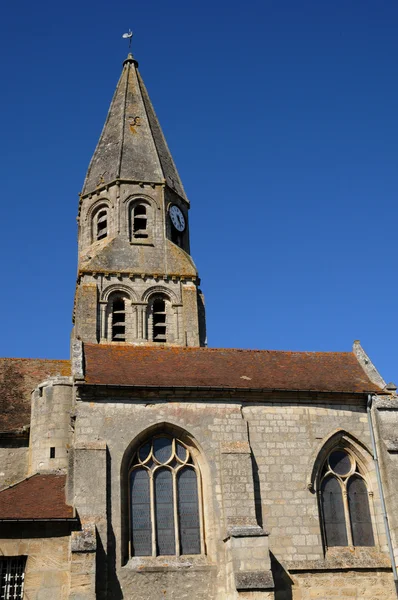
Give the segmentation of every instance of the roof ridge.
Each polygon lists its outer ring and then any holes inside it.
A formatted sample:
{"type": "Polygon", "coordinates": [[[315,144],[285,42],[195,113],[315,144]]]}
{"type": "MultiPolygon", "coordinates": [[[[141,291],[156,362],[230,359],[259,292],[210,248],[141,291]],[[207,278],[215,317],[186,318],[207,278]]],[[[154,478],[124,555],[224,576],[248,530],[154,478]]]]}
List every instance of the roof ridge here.
{"type": "Polygon", "coordinates": [[[266,353],[289,354],[306,354],[339,355],[350,355],[355,356],[354,351],[320,351],[298,350],[261,349],[218,347],[197,347],[175,346],[156,346],[126,345],[125,346],[110,344],[104,344],[84,343],[84,346],[103,348],[116,348],[120,351],[132,349],[151,351],[172,351],[191,352],[195,351],[210,352],[216,352],[223,351],[249,353],[266,353]]]}

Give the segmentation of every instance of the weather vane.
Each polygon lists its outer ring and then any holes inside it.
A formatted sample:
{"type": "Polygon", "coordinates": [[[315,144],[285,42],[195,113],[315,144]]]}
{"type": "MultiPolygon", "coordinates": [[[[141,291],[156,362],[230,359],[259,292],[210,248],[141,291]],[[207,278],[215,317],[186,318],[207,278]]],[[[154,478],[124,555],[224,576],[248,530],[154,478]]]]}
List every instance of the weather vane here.
{"type": "Polygon", "coordinates": [[[132,38],[133,34],[131,30],[129,29],[128,33],[125,33],[121,36],[125,39],[129,39],[129,51],[131,48],[132,38]]]}

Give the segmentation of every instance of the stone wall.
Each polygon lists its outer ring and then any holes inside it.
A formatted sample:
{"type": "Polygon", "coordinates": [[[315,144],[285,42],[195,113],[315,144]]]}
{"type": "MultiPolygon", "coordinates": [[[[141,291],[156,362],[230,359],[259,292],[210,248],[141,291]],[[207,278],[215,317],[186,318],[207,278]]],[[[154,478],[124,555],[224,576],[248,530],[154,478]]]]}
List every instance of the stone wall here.
{"type": "Polygon", "coordinates": [[[25,573],[24,596],[27,600],[65,600],[69,599],[70,577],[70,538],[66,525],[56,525],[41,523],[37,524],[13,525],[12,530],[10,525],[2,524],[2,539],[0,539],[0,555],[7,556],[27,556],[25,573]]]}
{"type": "Polygon", "coordinates": [[[373,600],[396,600],[397,596],[391,572],[370,570],[337,570],[306,573],[292,573],[293,585],[290,591],[275,596],[275,600],[340,600],[344,599],[360,600],[364,599],[373,600]]]}
{"type": "MultiPolygon", "coordinates": [[[[156,400],[156,392],[145,392],[145,397],[132,397],[126,392],[120,391],[110,398],[105,391],[97,391],[94,397],[87,387],[83,395],[84,401],[77,401],[76,440],[82,452],[85,445],[100,441],[106,443],[108,453],[106,478],[108,525],[108,541],[112,538],[110,580],[125,596],[144,600],[149,586],[165,591],[177,600],[189,596],[190,578],[187,574],[196,572],[194,563],[187,566],[165,564],[164,557],[141,560],[140,565],[128,556],[128,532],[129,526],[127,488],[128,465],[136,446],[157,431],[167,431],[177,436],[188,445],[195,456],[202,474],[203,486],[204,528],[206,547],[203,568],[213,574],[211,588],[206,587],[210,575],[202,576],[198,570],[196,596],[220,599],[270,597],[270,590],[233,591],[230,581],[236,580],[233,563],[228,545],[228,524],[257,525],[269,532],[269,546],[278,563],[287,564],[291,561],[302,564],[304,571],[306,561],[318,561],[324,558],[317,497],[311,481],[314,466],[324,446],[336,439],[348,441],[366,469],[367,479],[371,488],[372,518],[376,544],[388,562],[368,568],[370,581],[379,589],[379,584],[388,590],[391,582],[386,546],[374,469],[369,450],[370,441],[364,400],[344,397],[331,401],[330,397],[319,395],[310,399],[304,395],[267,398],[253,397],[252,402],[236,397],[214,399],[214,394],[189,394],[177,391],[156,400]]],[[[308,589],[308,598],[317,597],[318,576],[297,575],[294,591],[308,589]]],[[[355,579],[352,589],[357,585],[356,567],[363,569],[354,559],[347,576],[355,579]]],[[[85,499],[80,487],[77,508],[89,506],[89,496],[85,499]]],[[[331,569],[331,577],[341,577],[340,568],[336,566],[331,569]]],[[[282,585],[279,594],[275,598],[288,599],[282,585]]]]}
{"type": "Polygon", "coordinates": [[[54,377],[42,383],[32,394],[31,433],[30,441],[29,474],[52,471],[62,469],[66,471],[68,464],[68,455],[71,444],[72,434],[72,383],[69,377],[54,377]]]}

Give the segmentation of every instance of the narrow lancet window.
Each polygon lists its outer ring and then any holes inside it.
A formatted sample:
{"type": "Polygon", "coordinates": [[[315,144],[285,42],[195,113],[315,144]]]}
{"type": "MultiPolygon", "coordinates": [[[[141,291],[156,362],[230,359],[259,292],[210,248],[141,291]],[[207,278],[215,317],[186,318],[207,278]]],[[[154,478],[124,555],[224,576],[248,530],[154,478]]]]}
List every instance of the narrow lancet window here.
{"type": "Polygon", "coordinates": [[[131,506],[132,548],[135,556],[152,556],[152,531],[150,501],[150,491],[149,470],[142,468],[132,471],[131,478],[131,506]]]}
{"type": "Polygon", "coordinates": [[[347,486],[349,507],[351,525],[353,542],[353,546],[374,546],[374,541],[370,511],[369,507],[368,492],[364,480],[356,475],[350,478],[347,486]]]}

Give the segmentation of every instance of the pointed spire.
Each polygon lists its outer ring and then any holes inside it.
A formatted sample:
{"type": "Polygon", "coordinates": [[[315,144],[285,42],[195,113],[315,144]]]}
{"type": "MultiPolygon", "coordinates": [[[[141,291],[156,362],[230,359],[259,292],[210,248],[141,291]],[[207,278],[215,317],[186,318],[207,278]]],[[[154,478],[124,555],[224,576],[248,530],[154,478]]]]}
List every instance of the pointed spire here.
{"type": "Polygon", "coordinates": [[[98,186],[118,180],[154,183],[165,183],[186,200],[186,196],[178,173],[142,79],[138,72],[138,63],[130,52],[123,63],[123,70],[114,94],[103,130],[88,169],[82,192],[83,195],[94,191],[98,186]]]}

